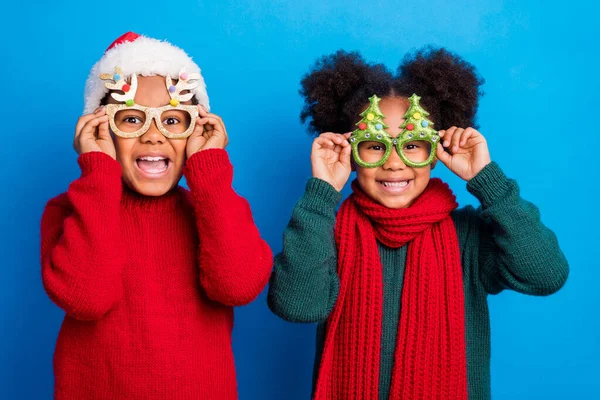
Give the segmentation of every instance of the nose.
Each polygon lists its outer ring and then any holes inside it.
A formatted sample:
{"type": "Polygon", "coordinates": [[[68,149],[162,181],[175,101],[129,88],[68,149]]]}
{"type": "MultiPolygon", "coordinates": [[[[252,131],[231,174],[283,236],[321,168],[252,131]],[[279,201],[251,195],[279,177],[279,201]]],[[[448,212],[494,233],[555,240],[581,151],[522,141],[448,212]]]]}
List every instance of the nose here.
{"type": "Polygon", "coordinates": [[[407,167],[406,165],[402,160],[399,155],[396,147],[394,146],[387,161],[384,163],[382,167],[387,170],[391,170],[393,171],[405,169],[407,167]]]}
{"type": "Polygon", "coordinates": [[[161,144],[165,142],[165,138],[158,128],[155,119],[153,119],[148,129],[140,138],[141,142],[147,144],[161,144]]]}

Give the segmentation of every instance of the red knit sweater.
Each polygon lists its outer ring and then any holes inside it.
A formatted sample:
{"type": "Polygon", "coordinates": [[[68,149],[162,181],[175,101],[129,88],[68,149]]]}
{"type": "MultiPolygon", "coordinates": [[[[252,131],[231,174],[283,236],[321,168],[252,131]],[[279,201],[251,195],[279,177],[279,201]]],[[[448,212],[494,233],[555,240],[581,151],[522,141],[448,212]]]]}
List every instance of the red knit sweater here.
{"type": "Polygon", "coordinates": [[[231,345],[234,306],[247,304],[259,294],[268,281],[272,263],[271,250],[261,238],[253,220],[248,203],[231,189],[233,169],[224,150],[207,150],[195,154],[188,160],[184,173],[191,191],[179,187],[161,197],[143,197],[122,186],[120,165],[104,153],[86,153],[78,159],[83,174],[69,186],[68,191],[47,203],[41,226],[41,253],[43,282],[48,295],[66,314],[57,342],[54,358],[55,399],[237,399],[234,363],[231,345]]]}

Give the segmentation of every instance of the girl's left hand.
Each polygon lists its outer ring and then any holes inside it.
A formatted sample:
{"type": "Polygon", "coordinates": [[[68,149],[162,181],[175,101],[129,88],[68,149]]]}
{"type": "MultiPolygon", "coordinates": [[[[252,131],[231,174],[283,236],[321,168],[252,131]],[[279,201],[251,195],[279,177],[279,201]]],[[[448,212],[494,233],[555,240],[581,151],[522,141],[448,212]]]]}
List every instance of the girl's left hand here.
{"type": "Polygon", "coordinates": [[[447,130],[443,130],[438,132],[441,138],[440,145],[437,146],[436,152],[437,158],[453,172],[465,181],[469,181],[474,177],[487,165],[491,162],[490,156],[486,140],[481,133],[471,127],[464,129],[453,126],[447,130]],[[448,148],[449,152],[445,152],[444,148],[448,148]]]}
{"type": "Polygon", "coordinates": [[[228,143],[228,136],[222,118],[209,112],[202,106],[198,104],[199,116],[196,121],[196,126],[193,133],[189,137],[187,140],[186,151],[188,159],[189,158],[198,151],[214,148],[224,149],[228,143]]]}

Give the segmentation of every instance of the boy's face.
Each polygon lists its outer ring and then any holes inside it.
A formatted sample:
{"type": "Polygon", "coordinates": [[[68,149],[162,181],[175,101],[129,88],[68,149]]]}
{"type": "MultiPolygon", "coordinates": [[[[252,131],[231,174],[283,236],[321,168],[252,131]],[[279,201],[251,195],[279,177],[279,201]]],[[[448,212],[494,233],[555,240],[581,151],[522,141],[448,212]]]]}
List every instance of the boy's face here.
{"type": "MultiPolygon", "coordinates": [[[[357,179],[364,192],[375,201],[389,208],[395,209],[409,207],[414,201],[426,188],[430,179],[431,170],[435,162],[428,166],[419,168],[414,168],[406,166],[398,155],[397,151],[393,150],[388,160],[381,167],[371,168],[366,168],[356,165],[357,179]]],[[[407,99],[396,97],[386,97],[381,100],[379,104],[380,109],[385,116],[385,123],[388,127],[387,132],[395,139],[402,131],[399,127],[404,121],[404,116],[408,108],[409,103],[407,99]]]]}
{"type": "MultiPolygon", "coordinates": [[[[187,139],[167,139],[158,129],[154,120],[147,131],[142,136],[135,138],[124,138],[113,135],[116,151],[117,161],[121,164],[123,181],[133,190],[145,196],[159,196],[163,195],[176,186],[181,178],[186,156],[186,149],[187,139]]],[[[159,107],[169,104],[170,99],[163,76],[154,76],[152,77],[138,77],[138,86],[135,96],[135,104],[151,107],[159,107]]],[[[128,121],[137,122],[135,115],[130,115],[128,121]]],[[[143,118],[143,113],[138,117],[143,118]]],[[[111,103],[116,101],[111,99],[111,103]]]]}

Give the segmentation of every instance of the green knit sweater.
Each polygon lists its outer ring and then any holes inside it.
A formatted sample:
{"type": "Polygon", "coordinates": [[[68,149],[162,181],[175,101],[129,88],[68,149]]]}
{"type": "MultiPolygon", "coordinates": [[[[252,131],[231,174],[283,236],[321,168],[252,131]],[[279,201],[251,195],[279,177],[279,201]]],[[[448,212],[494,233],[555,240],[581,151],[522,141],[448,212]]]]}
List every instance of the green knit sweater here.
{"type": "MultiPolygon", "coordinates": [[[[467,184],[467,189],[480,200],[482,206],[477,209],[470,206],[454,211],[452,216],[458,235],[464,283],[467,369],[469,400],[490,399],[490,327],[487,296],[508,289],[532,295],[548,295],[554,293],[564,285],[568,275],[568,264],[560,249],[555,234],[541,223],[538,209],[532,204],[520,198],[517,183],[507,178],[496,163],[492,162],[467,184]]],[[[272,311],[283,319],[294,322],[318,323],[313,388],[315,383],[324,342],[325,322],[336,302],[339,289],[337,270],[337,252],[334,237],[335,211],[342,195],[326,182],[314,178],[308,181],[305,193],[296,206],[284,235],[283,252],[275,257],[275,265],[270,284],[268,303],[272,311]]],[[[391,381],[396,339],[401,311],[401,296],[406,257],[406,246],[395,249],[378,244],[383,270],[383,309],[379,399],[388,399],[391,381]]]]}

